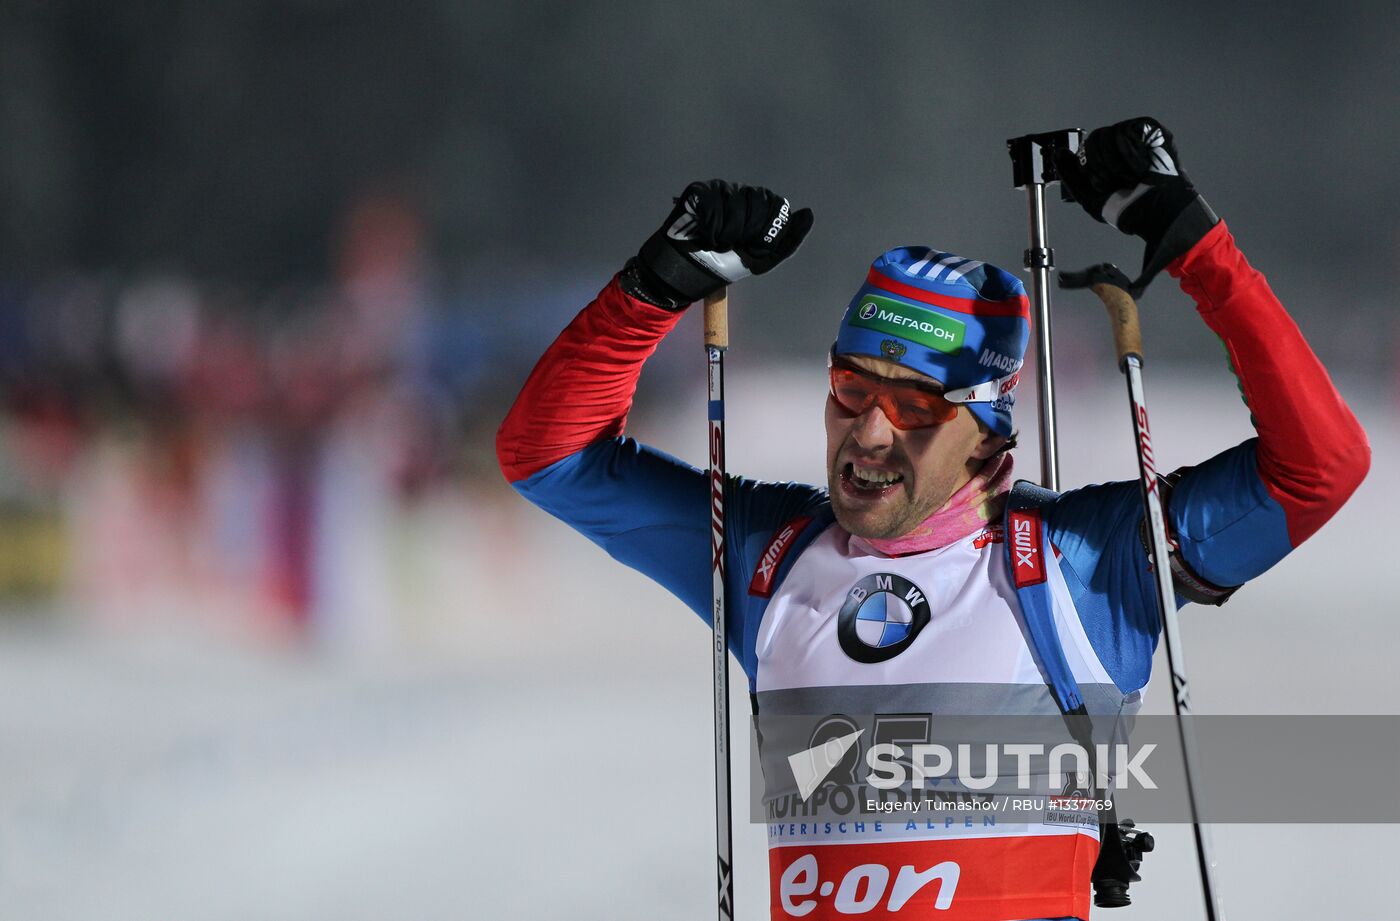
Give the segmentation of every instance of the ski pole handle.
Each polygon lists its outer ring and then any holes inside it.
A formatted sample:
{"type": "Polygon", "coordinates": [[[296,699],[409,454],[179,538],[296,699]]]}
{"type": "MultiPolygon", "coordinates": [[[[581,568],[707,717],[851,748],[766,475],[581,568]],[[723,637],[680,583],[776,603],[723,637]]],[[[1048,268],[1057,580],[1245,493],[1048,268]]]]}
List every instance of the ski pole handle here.
{"type": "Polygon", "coordinates": [[[1059,286],[1066,289],[1090,288],[1103,302],[1108,312],[1113,334],[1119,370],[1125,369],[1128,356],[1135,356],[1140,362],[1143,358],[1143,347],[1137,306],[1129,291],[1132,282],[1115,266],[1108,263],[1101,263],[1079,271],[1065,271],[1060,273],[1059,286]]]}
{"type": "Polygon", "coordinates": [[[1108,312],[1113,334],[1118,364],[1120,369],[1130,355],[1143,358],[1143,347],[1137,306],[1130,294],[1122,288],[1108,282],[1099,282],[1091,285],[1091,289],[1103,302],[1108,312]]]}
{"type": "Polygon", "coordinates": [[[706,296],[704,302],[704,342],[707,347],[727,349],[729,337],[728,330],[728,316],[727,287],[706,296]]]}

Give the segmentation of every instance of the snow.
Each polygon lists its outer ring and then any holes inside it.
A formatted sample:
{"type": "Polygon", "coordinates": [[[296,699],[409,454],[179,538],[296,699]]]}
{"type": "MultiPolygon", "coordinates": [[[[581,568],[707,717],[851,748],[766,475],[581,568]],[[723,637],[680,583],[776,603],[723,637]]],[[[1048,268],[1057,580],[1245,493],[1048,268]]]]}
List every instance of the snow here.
{"type": "MultiPolygon", "coordinates": [[[[472,515],[472,526],[430,518],[411,539],[415,552],[454,556],[457,569],[425,564],[455,595],[418,589],[433,616],[354,648],[260,640],[221,627],[161,621],[118,628],[78,616],[0,618],[0,917],[42,921],[105,919],[439,919],[492,918],[704,919],[714,917],[709,648],[700,623],[669,596],[545,516],[496,492],[445,516],[472,515]],[[439,546],[451,534],[466,547],[439,546]],[[455,598],[456,620],[441,615],[455,598]]],[[[1398,712],[1400,624],[1389,585],[1389,523],[1400,511],[1400,499],[1382,484],[1400,474],[1393,408],[1378,402],[1359,405],[1375,448],[1373,472],[1345,510],[1293,556],[1218,610],[1186,610],[1183,620],[1194,699],[1203,712],[1398,712]]],[[[1400,898],[1388,826],[1216,826],[1223,895],[1232,920],[1374,916],[1400,898]]],[[[772,478],[821,477],[820,369],[759,375],[740,366],[730,372],[730,468],[772,478]]],[[[1162,470],[1198,459],[1249,434],[1247,418],[1227,379],[1152,373],[1146,382],[1162,470]]],[[[1125,394],[1116,378],[1105,374],[1066,388],[1060,398],[1065,483],[1121,478],[1133,472],[1125,394]]],[[[1120,921],[1201,918],[1189,828],[1160,825],[1132,906],[1108,916],[1120,921]]],[[[741,821],[736,827],[738,918],[768,917],[764,828],[741,821]]],[[[635,419],[638,434],[684,456],[701,458],[704,410],[698,398],[669,420],[635,419]]],[[[747,804],[744,683],[733,669],[736,805],[747,804]]],[[[1018,451],[1022,476],[1036,473],[1034,441],[1018,451]]],[[[1160,682],[1149,693],[1148,711],[1170,712],[1160,682]]],[[[1022,398],[1021,426],[1033,430],[1030,394],[1022,398]]]]}

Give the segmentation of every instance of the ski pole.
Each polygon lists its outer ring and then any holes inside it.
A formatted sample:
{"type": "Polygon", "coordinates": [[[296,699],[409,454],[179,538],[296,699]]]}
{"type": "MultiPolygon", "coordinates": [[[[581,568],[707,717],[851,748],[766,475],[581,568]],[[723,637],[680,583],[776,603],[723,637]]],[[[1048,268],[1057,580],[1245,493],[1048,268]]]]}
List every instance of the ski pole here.
{"type": "Polygon", "coordinates": [[[1198,797],[1200,771],[1194,735],[1185,718],[1192,713],[1187,682],[1182,641],[1169,560],[1169,548],[1142,378],[1143,350],[1136,303],[1128,292],[1131,281],[1111,264],[1101,264],[1079,272],[1065,272],[1059,279],[1063,288],[1090,287],[1106,306],[1112,327],[1118,364],[1127,382],[1144,511],[1149,527],[1151,554],[1171,679],[1178,732],[1183,754],[1186,787],[1207,919],[1211,921],[1224,921],[1215,874],[1214,846],[1207,826],[1201,822],[1198,797]]]}
{"type": "Polygon", "coordinates": [[[705,297],[703,323],[708,365],[709,468],[712,565],[712,621],[713,685],[715,728],[715,797],[717,848],[718,921],[733,921],[734,895],[732,869],[732,822],[726,608],[726,551],[724,491],[725,477],[724,442],[724,354],[728,346],[727,288],[705,297]]]}
{"type": "Polygon", "coordinates": [[[1045,208],[1045,188],[1059,179],[1053,156],[1054,149],[1076,149],[1082,136],[1080,129],[1064,129],[1056,131],[1008,139],[1007,144],[1013,164],[1013,184],[1016,189],[1026,188],[1028,197],[1029,246],[1024,255],[1024,264],[1031,277],[1031,289],[1035,315],[1032,324],[1035,331],[1039,409],[1038,419],[1041,462],[1041,485],[1052,490],[1059,489],[1056,412],[1053,379],[1049,275],[1054,266],[1054,254],[1048,244],[1045,208]]]}

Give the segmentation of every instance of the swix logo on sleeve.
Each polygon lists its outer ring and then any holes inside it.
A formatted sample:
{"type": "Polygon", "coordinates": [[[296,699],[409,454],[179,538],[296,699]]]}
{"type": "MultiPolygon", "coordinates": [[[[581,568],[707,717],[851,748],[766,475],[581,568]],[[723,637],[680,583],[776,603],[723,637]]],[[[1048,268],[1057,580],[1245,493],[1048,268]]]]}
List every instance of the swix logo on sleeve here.
{"type": "Polygon", "coordinates": [[[1040,513],[1036,508],[1011,511],[1010,516],[1014,579],[1017,589],[1045,582],[1047,577],[1043,557],[1040,513]]]}
{"type": "Polygon", "coordinates": [[[767,598],[771,596],[778,569],[797,537],[814,520],[809,516],[801,516],[786,524],[771,540],[760,559],[752,577],[748,593],[757,597],[767,598]]]}

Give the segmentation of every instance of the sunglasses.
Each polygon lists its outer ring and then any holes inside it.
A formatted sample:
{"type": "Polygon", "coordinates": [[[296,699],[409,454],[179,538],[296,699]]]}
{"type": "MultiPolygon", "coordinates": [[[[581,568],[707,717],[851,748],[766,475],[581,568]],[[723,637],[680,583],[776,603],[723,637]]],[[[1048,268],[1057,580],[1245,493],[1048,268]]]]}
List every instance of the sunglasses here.
{"type": "Polygon", "coordinates": [[[830,395],[841,408],[856,416],[877,404],[894,427],[904,430],[923,428],[947,423],[956,416],[960,404],[949,401],[941,391],[915,381],[900,381],[880,376],[856,367],[838,357],[829,357],[830,395]]]}

